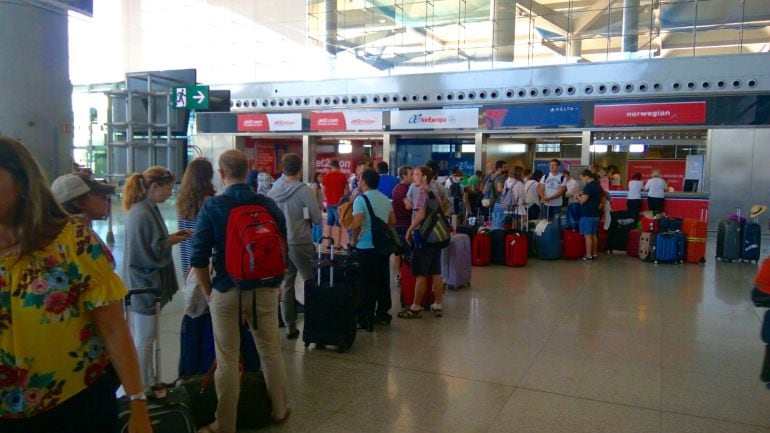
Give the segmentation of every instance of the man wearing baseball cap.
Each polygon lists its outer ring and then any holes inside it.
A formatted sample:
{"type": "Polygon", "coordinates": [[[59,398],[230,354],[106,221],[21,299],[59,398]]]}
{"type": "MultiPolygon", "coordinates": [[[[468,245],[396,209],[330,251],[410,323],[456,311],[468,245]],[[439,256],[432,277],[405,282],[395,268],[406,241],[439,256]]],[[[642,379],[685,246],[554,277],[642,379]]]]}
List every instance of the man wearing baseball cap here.
{"type": "Polygon", "coordinates": [[[94,220],[102,220],[108,217],[111,206],[110,197],[115,191],[115,186],[95,181],[91,176],[83,173],[75,173],[61,176],[53,182],[51,189],[56,200],[69,213],[78,218],[88,225],[94,220]]]}

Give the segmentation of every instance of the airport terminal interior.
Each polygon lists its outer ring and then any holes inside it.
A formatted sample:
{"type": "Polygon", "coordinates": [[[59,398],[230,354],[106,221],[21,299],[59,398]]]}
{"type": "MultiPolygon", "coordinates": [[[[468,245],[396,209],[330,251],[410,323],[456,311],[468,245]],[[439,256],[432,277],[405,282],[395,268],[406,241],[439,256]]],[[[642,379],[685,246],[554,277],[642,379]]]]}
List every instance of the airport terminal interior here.
{"type": "MultiPolygon", "coordinates": [[[[770,255],[770,215],[767,211],[748,221],[759,223],[758,260],[717,261],[719,222],[770,203],[770,0],[10,0],[0,2],[0,48],[13,62],[0,64],[0,135],[14,136],[30,148],[51,180],[70,171],[74,164],[103,181],[122,187],[129,175],[155,165],[165,166],[180,179],[188,163],[198,157],[215,162],[226,149],[243,150],[251,170],[281,176],[281,156],[295,152],[302,157],[302,179],[308,183],[337,159],[347,175],[360,163],[388,162],[391,176],[402,166],[436,161],[443,177],[456,168],[466,179],[479,170],[486,174],[496,161],[546,172],[553,157],[576,178],[584,168],[597,173],[614,212],[627,209],[631,176],[662,177],[667,183],[664,213],[674,217],[705,221],[707,236],[687,240],[705,244],[704,262],[670,264],[645,262],[622,251],[601,251],[595,261],[530,259],[525,267],[472,266],[470,285],[445,292],[442,317],[399,318],[401,288],[391,261],[392,323],[357,333],[353,346],[344,353],[282,337],[291,416],[286,423],[252,431],[326,433],[561,433],[770,433],[770,385],[759,380],[767,348],[760,335],[767,309],[755,307],[750,294],[759,265],[770,255]]],[[[160,315],[161,379],[169,383],[178,377],[184,286],[160,315]]],[[[126,216],[117,196],[109,220],[93,222],[94,231],[107,241],[121,270],[126,216]]],[[[174,195],[159,207],[170,233],[178,229],[174,195]]],[[[183,287],[180,249],[173,247],[176,269],[183,287]]],[[[305,304],[304,285],[297,281],[297,302],[305,304]]],[[[215,172],[214,187],[224,190],[215,172]]]]}

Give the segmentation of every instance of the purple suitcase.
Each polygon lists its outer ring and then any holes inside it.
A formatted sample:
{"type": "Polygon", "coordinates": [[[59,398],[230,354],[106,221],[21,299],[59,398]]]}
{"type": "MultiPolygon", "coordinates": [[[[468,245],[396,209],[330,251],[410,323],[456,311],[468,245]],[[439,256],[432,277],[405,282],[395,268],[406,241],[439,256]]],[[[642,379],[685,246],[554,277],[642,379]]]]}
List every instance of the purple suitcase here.
{"type": "Polygon", "coordinates": [[[464,234],[452,234],[449,246],[441,251],[441,262],[442,278],[447,288],[454,289],[458,289],[462,287],[470,286],[471,276],[471,247],[470,238],[464,234]]]}

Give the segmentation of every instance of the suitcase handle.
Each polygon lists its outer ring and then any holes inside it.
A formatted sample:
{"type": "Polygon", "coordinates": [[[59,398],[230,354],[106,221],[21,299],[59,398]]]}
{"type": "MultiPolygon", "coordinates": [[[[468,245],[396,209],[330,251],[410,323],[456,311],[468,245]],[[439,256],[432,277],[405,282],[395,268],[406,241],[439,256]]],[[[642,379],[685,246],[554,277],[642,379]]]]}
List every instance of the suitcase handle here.
{"type": "Polygon", "coordinates": [[[161,297],[161,293],[160,289],[154,288],[148,288],[130,289],[124,299],[126,320],[129,325],[129,330],[132,315],[130,312],[131,298],[134,296],[148,294],[154,295],[153,300],[155,304],[155,313],[153,317],[155,324],[156,335],[154,336],[155,344],[155,366],[154,383],[153,387],[163,387],[160,376],[161,372],[161,360],[160,337],[159,335],[160,331],[161,297]]]}

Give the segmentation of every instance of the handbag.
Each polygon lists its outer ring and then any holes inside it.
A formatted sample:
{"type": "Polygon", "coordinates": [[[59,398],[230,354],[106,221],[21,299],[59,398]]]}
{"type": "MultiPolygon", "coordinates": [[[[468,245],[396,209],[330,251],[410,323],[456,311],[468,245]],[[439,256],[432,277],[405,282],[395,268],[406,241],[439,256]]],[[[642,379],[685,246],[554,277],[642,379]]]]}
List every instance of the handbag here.
{"type": "Polygon", "coordinates": [[[189,270],[185,283],[184,299],[185,303],[185,314],[193,318],[199,317],[208,311],[208,303],[205,294],[193,269],[189,270]]]}
{"type": "MultiPolygon", "coordinates": [[[[237,413],[237,428],[247,430],[262,428],[272,424],[271,406],[264,377],[261,371],[253,372],[244,372],[243,364],[241,364],[240,373],[240,390],[237,413]]],[[[175,385],[183,386],[187,391],[190,397],[190,407],[195,423],[198,428],[211,424],[215,419],[215,413],[218,403],[216,391],[214,373],[217,366],[215,361],[205,375],[194,376],[177,379],[175,385]]]]}
{"type": "Polygon", "coordinates": [[[434,248],[441,249],[446,248],[449,244],[451,235],[451,231],[449,223],[443,213],[440,205],[432,192],[428,192],[428,199],[426,207],[426,214],[424,219],[421,224],[419,231],[422,239],[422,243],[434,248]]]}
{"type": "Polygon", "coordinates": [[[370,218],[372,238],[372,243],[378,251],[384,255],[389,256],[392,254],[401,255],[403,251],[403,246],[399,236],[393,227],[389,225],[375,214],[368,197],[364,194],[361,194],[367,207],[370,218]]]}

